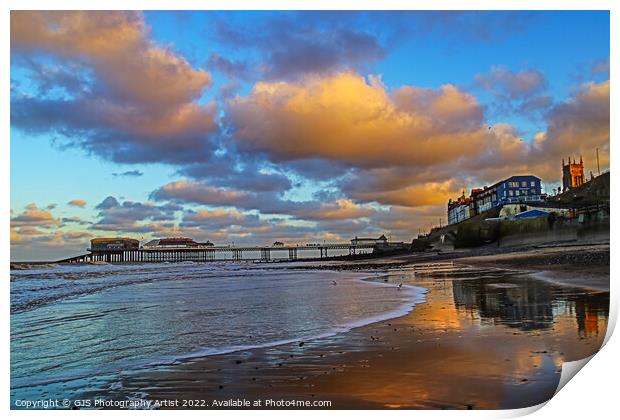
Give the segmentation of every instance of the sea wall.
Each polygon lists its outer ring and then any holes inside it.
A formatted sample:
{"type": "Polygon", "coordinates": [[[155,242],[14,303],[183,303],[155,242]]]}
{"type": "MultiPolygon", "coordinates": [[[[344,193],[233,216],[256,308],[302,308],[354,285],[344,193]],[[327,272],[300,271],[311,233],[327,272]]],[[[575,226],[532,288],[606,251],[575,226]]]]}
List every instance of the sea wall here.
{"type": "Polygon", "coordinates": [[[608,210],[601,211],[570,218],[558,217],[554,215],[520,219],[493,219],[492,217],[471,219],[458,224],[436,229],[427,237],[414,241],[411,248],[415,251],[421,251],[427,249],[443,250],[465,248],[472,248],[495,243],[501,247],[511,247],[560,242],[577,241],[589,242],[596,241],[608,241],[610,236],[609,215],[608,210]]]}
{"type": "Polygon", "coordinates": [[[553,214],[541,217],[522,219],[502,220],[498,222],[499,228],[497,240],[499,246],[517,246],[546,243],[572,241],[600,241],[609,240],[610,236],[609,213],[607,208],[603,208],[596,212],[585,213],[573,218],[557,217],[553,214]]]}

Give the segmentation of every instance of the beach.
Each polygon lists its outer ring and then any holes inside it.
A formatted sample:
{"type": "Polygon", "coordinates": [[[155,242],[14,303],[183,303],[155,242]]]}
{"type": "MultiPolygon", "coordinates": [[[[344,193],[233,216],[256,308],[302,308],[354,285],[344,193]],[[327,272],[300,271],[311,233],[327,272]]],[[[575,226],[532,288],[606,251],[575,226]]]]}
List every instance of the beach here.
{"type": "Polygon", "coordinates": [[[599,349],[605,336],[609,306],[609,245],[595,245],[591,247],[566,247],[524,250],[499,256],[474,256],[444,259],[432,257],[426,262],[410,257],[355,263],[365,270],[371,265],[378,270],[382,264],[387,275],[378,280],[397,288],[401,284],[426,288],[425,301],[405,315],[356,328],[344,333],[317,339],[194,359],[148,371],[128,373],[121,379],[123,393],[134,391],[149,400],[197,401],[204,405],[185,408],[240,408],[227,406],[239,399],[251,401],[286,401],[328,402],[332,409],[391,408],[492,409],[528,407],[552,398],[557,387],[563,362],[588,357],[599,349]],[[590,278],[583,278],[583,258],[589,259],[590,278]],[[521,260],[535,257],[539,260],[530,267],[521,260]],[[555,281],[549,281],[550,272],[555,281]]]}

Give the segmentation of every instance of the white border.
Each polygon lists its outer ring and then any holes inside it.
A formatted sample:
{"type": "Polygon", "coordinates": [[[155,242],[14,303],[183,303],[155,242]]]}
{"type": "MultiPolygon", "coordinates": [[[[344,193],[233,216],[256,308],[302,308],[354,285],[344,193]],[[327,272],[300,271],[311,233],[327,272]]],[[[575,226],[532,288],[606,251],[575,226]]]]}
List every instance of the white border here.
{"type": "MultiPolygon", "coordinates": [[[[10,9],[120,9],[175,10],[188,9],[251,10],[261,9],[282,10],[338,10],[343,9],[374,10],[385,9],[442,10],[473,10],[480,9],[503,10],[611,10],[611,69],[618,69],[618,43],[620,39],[618,16],[620,8],[617,2],[610,0],[577,1],[573,0],[468,0],[447,0],[431,2],[392,0],[373,1],[299,0],[294,2],[268,0],[258,1],[229,0],[224,3],[186,0],[166,1],[161,0],[141,1],[97,0],[88,2],[73,0],[57,2],[34,1],[30,0],[16,1],[11,0],[3,3],[2,23],[4,62],[0,68],[3,78],[2,124],[4,135],[1,142],[0,171],[5,199],[0,201],[0,212],[9,215],[10,155],[9,135],[10,120],[9,49],[10,9]]],[[[409,418],[413,416],[427,418],[453,418],[457,417],[494,418],[516,417],[536,411],[531,418],[606,418],[614,411],[617,394],[615,387],[618,370],[615,354],[620,353],[620,346],[617,337],[610,336],[617,318],[618,304],[617,288],[613,280],[608,340],[602,351],[593,358],[574,380],[570,381],[544,408],[539,407],[520,410],[458,412],[448,411],[425,411],[413,413],[409,411],[359,411],[354,413],[341,411],[287,411],[237,412],[229,411],[207,412],[203,411],[183,412],[183,417],[198,418],[209,416],[225,419],[250,416],[260,419],[287,418],[314,419],[319,416],[333,418],[352,415],[364,418],[387,416],[394,418],[409,418]]],[[[5,350],[1,373],[3,389],[0,399],[3,409],[9,412],[9,337],[9,284],[8,275],[4,277],[3,300],[5,306],[2,315],[4,325],[2,336],[5,350]]],[[[155,416],[159,418],[177,416],[176,412],[92,412],[88,415],[99,418],[155,416]]],[[[5,240],[0,244],[5,265],[10,260],[9,243],[9,221],[6,217],[1,225],[5,240]]],[[[56,418],[71,416],[84,416],[84,411],[62,412],[41,412],[41,415],[56,418]]],[[[618,235],[617,209],[612,206],[611,237],[618,235]]],[[[618,96],[612,88],[611,103],[611,115],[616,115],[618,96]]],[[[618,256],[616,250],[612,245],[611,272],[613,277],[618,266],[614,257],[618,256]]],[[[19,418],[29,418],[33,412],[10,411],[9,415],[19,418]]],[[[612,197],[618,196],[618,185],[612,172],[612,197]]],[[[617,128],[612,117],[610,130],[611,138],[616,138],[617,128]]],[[[617,149],[612,143],[611,152],[613,162],[618,156],[617,149]]]]}

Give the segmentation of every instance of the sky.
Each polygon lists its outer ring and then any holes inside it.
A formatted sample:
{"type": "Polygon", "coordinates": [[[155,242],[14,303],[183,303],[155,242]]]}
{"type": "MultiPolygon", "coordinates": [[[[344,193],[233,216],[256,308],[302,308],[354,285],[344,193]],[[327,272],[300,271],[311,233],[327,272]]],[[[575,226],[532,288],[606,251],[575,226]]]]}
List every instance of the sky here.
{"type": "Polygon", "coordinates": [[[548,194],[560,183],[562,158],[583,156],[586,172],[596,172],[596,151],[598,147],[602,171],[609,168],[609,11],[495,11],[327,12],[99,11],[11,11],[11,37],[11,260],[52,260],[82,253],[92,237],[131,237],[143,240],[172,236],[185,236],[218,244],[247,244],[345,242],[354,236],[386,236],[408,242],[419,233],[446,220],[446,202],[468,190],[512,176],[530,174],[540,177],[548,194]]]}

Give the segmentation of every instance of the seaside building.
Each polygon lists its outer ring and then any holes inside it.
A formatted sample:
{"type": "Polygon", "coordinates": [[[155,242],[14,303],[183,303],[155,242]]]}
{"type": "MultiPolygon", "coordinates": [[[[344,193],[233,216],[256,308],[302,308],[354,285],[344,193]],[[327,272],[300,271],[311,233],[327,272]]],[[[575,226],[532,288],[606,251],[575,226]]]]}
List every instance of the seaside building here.
{"type": "Polygon", "coordinates": [[[472,189],[469,197],[466,197],[464,193],[455,200],[450,199],[448,202],[448,225],[459,223],[476,215],[494,208],[510,204],[515,204],[531,202],[540,202],[544,200],[545,196],[542,191],[540,178],[532,175],[516,175],[498,182],[488,187],[472,189]]]}
{"type": "Polygon", "coordinates": [[[176,248],[199,247],[212,247],[215,245],[211,242],[207,241],[203,243],[196,242],[190,238],[177,237],[179,238],[171,238],[155,239],[148,242],[143,245],[143,249],[164,248],[176,248]]]}
{"type": "Polygon", "coordinates": [[[486,211],[504,204],[542,201],[544,198],[542,191],[540,178],[530,175],[513,176],[498,182],[489,187],[484,187],[482,191],[471,197],[475,204],[476,214],[486,211]]]}
{"type": "Polygon", "coordinates": [[[386,235],[382,235],[378,238],[358,238],[357,236],[353,239],[351,239],[351,245],[356,246],[364,246],[387,245],[388,241],[386,235]]]}
{"type": "Polygon", "coordinates": [[[139,249],[139,241],[134,239],[128,238],[96,238],[91,240],[91,244],[90,251],[109,251],[116,250],[120,251],[131,250],[135,250],[139,249]]]}
{"type": "Polygon", "coordinates": [[[471,198],[465,196],[465,191],[463,191],[462,195],[455,200],[450,199],[448,202],[448,225],[458,223],[469,218],[470,218],[471,198]]]}
{"type": "Polygon", "coordinates": [[[570,156],[568,159],[568,164],[565,164],[564,158],[562,161],[563,176],[562,179],[563,188],[563,192],[573,188],[578,187],[585,182],[584,169],[582,157],[580,155],[580,162],[578,163],[573,159],[572,163],[570,156]]]}

